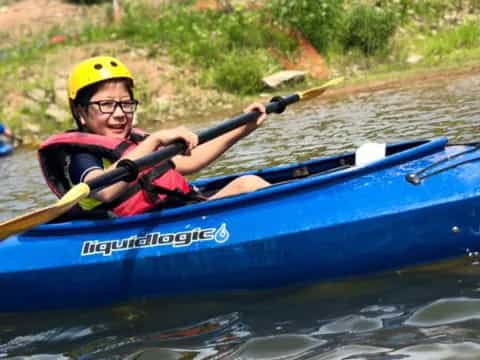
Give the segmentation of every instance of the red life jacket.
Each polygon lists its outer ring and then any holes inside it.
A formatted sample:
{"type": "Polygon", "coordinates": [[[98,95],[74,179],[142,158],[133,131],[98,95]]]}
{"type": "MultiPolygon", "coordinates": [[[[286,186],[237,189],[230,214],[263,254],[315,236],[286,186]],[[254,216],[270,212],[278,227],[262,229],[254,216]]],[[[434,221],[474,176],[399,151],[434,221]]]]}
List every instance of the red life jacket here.
{"type": "MultiPolygon", "coordinates": [[[[147,135],[135,128],[127,141],[103,136],[76,131],[72,131],[52,136],[40,145],[38,152],[38,157],[43,174],[50,189],[59,197],[63,196],[72,186],[68,176],[68,164],[67,160],[69,155],[78,152],[87,152],[100,157],[114,163],[124,155],[136,147],[147,135]]],[[[168,161],[141,171],[136,180],[130,184],[126,191],[111,203],[105,203],[101,204],[101,210],[109,210],[118,216],[128,216],[145,212],[161,205],[187,198],[191,190],[187,181],[179,172],[175,170],[173,162],[168,161]]]]}

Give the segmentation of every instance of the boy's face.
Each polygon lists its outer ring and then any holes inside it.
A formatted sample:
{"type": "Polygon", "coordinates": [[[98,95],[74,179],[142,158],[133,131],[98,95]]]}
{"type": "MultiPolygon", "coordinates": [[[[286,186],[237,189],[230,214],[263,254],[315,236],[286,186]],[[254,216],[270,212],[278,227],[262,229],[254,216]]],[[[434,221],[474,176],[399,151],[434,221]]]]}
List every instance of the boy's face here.
{"type": "Polygon", "coordinates": [[[122,81],[108,81],[101,85],[99,89],[92,97],[86,111],[81,112],[80,120],[87,128],[91,132],[97,134],[121,139],[125,139],[131,132],[134,114],[130,111],[132,106],[131,102],[132,100],[126,84],[122,81]]]}

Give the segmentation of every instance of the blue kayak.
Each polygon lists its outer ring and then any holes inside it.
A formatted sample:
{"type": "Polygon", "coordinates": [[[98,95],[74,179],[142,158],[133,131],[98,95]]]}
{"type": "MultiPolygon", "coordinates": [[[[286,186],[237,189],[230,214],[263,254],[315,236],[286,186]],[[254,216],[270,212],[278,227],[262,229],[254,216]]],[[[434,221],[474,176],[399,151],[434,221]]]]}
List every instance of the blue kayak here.
{"type": "Polygon", "coordinates": [[[0,141],[0,156],[2,156],[9,155],[13,150],[13,145],[12,145],[9,143],[7,143],[0,141]]]}
{"type": "MultiPolygon", "coordinates": [[[[446,137],[431,140],[413,141],[387,145],[385,157],[362,166],[355,166],[355,152],[250,172],[261,176],[275,185],[255,192],[126,218],[75,221],[43,225],[0,242],[0,311],[19,311],[51,308],[107,305],[135,299],[205,293],[266,289],[362,275],[455,257],[480,249],[480,150],[474,145],[448,145],[446,137]]],[[[197,180],[196,185],[208,194],[240,174],[197,180]]]]}

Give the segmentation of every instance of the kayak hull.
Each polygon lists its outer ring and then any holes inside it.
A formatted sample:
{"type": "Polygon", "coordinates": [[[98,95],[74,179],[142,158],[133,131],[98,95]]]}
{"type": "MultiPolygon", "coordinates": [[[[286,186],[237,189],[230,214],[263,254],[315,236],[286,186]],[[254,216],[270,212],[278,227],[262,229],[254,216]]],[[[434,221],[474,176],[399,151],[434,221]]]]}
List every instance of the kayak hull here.
{"type": "MultiPolygon", "coordinates": [[[[435,139],[360,168],[352,167],[280,183],[253,193],[127,218],[108,220],[85,220],[65,223],[44,225],[23,234],[10,237],[0,244],[0,311],[12,311],[79,306],[98,306],[142,298],[202,293],[264,289],[368,274],[465,255],[480,248],[480,163],[474,161],[475,152],[459,157],[457,162],[471,156],[472,162],[442,172],[426,179],[418,186],[406,181],[406,176],[448,156],[466,150],[467,146],[446,146],[446,139],[435,139]]],[[[272,181],[285,178],[287,173],[292,173],[351,162],[351,155],[327,158],[254,172],[272,181]]],[[[227,182],[232,176],[197,181],[201,187],[227,182]]]]}

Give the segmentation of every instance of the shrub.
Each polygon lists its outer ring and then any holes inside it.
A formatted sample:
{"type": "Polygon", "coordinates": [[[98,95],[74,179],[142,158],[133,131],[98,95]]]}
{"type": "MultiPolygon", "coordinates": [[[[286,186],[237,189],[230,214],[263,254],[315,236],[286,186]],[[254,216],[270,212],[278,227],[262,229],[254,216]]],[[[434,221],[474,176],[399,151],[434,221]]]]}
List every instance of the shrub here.
{"type": "Polygon", "coordinates": [[[434,57],[436,56],[441,57],[449,54],[456,50],[476,47],[480,45],[480,27],[477,22],[472,21],[463,24],[455,29],[449,29],[440,33],[428,41],[425,51],[425,55],[428,57],[434,57]]]}
{"type": "Polygon", "coordinates": [[[273,48],[282,53],[287,53],[295,49],[295,41],[283,32],[276,31],[272,32],[270,24],[264,22],[261,12],[235,11],[227,14],[219,12],[200,12],[178,6],[165,6],[157,17],[153,18],[147,14],[141,12],[148,9],[139,7],[128,7],[126,20],[116,30],[120,37],[134,40],[137,44],[144,43],[151,47],[163,47],[173,59],[177,63],[197,66],[205,71],[203,86],[215,86],[222,90],[240,94],[250,94],[261,88],[261,78],[266,70],[276,66],[276,61],[270,56],[264,56],[266,51],[258,52],[257,49],[266,49],[273,48]]]}
{"type": "Polygon", "coordinates": [[[225,56],[222,62],[213,69],[212,79],[216,87],[220,89],[228,92],[246,95],[258,93],[263,88],[262,77],[266,68],[266,64],[262,61],[263,57],[257,53],[248,53],[236,50],[225,56]]]}
{"type": "Polygon", "coordinates": [[[357,5],[350,10],[346,15],[344,26],[343,45],[346,50],[353,48],[360,48],[364,54],[368,56],[377,54],[388,47],[389,41],[395,30],[396,26],[396,22],[394,16],[389,12],[377,7],[371,7],[364,5],[357,5]]]}
{"type": "Polygon", "coordinates": [[[284,53],[295,49],[295,42],[286,35],[278,32],[272,32],[269,24],[263,23],[260,14],[253,12],[239,12],[226,13],[208,11],[204,12],[193,11],[187,7],[177,6],[164,6],[161,13],[154,17],[143,11],[148,11],[148,8],[134,7],[128,7],[127,17],[118,30],[121,37],[133,39],[137,42],[150,43],[167,47],[176,60],[182,62],[189,62],[204,67],[214,66],[225,54],[235,49],[251,49],[274,47],[284,53]]]}
{"type": "Polygon", "coordinates": [[[340,23],[341,16],[343,9],[343,0],[299,0],[295,1],[287,0],[272,0],[267,4],[267,8],[272,15],[274,19],[283,25],[298,31],[310,41],[317,50],[324,52],[334,40],[340,23]]]}

